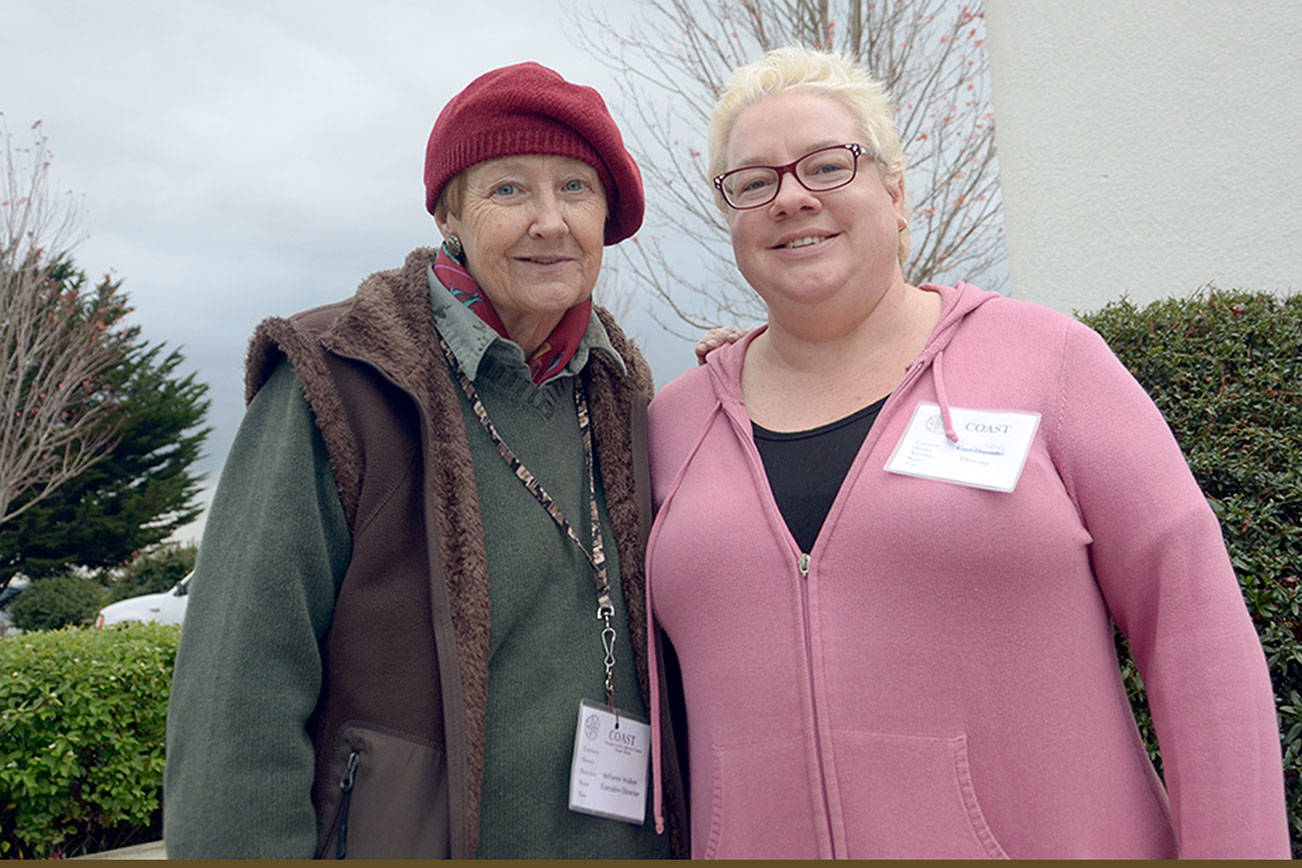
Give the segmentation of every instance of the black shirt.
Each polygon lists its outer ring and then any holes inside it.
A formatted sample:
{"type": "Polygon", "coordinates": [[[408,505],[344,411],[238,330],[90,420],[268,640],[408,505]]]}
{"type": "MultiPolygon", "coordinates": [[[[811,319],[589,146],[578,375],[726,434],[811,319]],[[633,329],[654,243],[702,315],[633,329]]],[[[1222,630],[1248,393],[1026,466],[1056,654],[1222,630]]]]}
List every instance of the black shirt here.
{"type": "Polygon", "coordinates": [[[853,461],[886,399],[882,399],[846,417],[813,429],[794,432],[774,432],[752,423],[754,440],[760,453],[774,498],[789,529],[803,554],[810,551],[853,461]]]}

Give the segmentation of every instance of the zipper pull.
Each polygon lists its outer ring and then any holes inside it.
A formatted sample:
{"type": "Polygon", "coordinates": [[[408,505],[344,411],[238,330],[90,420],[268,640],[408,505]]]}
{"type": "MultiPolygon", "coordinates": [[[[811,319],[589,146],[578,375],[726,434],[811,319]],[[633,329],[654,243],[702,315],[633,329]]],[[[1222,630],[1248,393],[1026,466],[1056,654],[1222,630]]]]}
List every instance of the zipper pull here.
{"type": "Polygon", "coordinates": [[[336,852],[336,859],[346,859],[347,845],[347,828],[351,797],[351,792],[355,782],[355,775],[359,760],[359,754],[353,750],[349,755],[346,770],[340,782],[342,793],[340,809],[340,820],[338,828],[336,852]]]}
{"type": "Polygon", "coordinates": [[[355,751],[350,752],[345,773],[340,783],[341,790],[348,792],[352,790],[355,780],[355,775],[359,760],[359,754],[355,751]]]}
{"type": "Polygon", "coordinates": [[[798,567],[803,578],[807,579],[811,559],[809,554],[805,553],[801,553],[798,563],[798,567]]]}

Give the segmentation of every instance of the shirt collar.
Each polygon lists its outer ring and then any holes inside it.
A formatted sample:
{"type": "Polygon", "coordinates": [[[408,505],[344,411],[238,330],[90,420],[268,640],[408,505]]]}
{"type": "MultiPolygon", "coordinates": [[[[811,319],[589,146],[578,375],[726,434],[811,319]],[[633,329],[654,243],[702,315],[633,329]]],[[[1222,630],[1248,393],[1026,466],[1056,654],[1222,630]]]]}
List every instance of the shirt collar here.
{"type": "MultiPolygon", "coordinates": [[[[439,281],[431,266],[426,267],[435,326],[469,379],[474,382],[486,358],[496,364],[519,368],[522,376],[529,380],[530,375],[523,351],[519,345],[499,335],[472,311],[455,299],[439,281]]],[[[544,383],[563,377],[577,375],[586,365],[593,350],[600,350],[610,358],[622,376],[628,373],[624,361],[610,342],[609,336],[594,310],[579,346],[569,363],[544,383]]]]}

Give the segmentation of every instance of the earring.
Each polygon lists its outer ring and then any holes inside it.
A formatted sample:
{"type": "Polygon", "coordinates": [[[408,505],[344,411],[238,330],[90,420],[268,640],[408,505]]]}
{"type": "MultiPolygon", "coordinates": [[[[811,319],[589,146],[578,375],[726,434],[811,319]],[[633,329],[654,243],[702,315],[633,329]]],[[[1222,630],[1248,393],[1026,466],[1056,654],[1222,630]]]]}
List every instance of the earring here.
{"type": "Polygon", "coordinates": [[[447,237],[444,242],[445,250],[453,257],[459,259],[463,256],[463,247],[460,239],[457,235],[453,234],[447,237]]]}

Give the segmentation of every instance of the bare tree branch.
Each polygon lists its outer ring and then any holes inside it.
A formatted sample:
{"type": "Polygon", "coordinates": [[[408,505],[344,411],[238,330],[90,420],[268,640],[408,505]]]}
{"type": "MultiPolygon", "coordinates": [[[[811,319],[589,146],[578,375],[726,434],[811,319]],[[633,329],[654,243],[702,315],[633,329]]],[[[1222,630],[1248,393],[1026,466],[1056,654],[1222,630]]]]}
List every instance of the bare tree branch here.
{"type": "Polygon", "coordinates": [[[714,102],[731,70],[771,49],[795,43],[845,52],[884,82],[896,101],[897,125],[908,161],[906,188],[913,207],[910,225],[912,248],[903,271],[912,283],[966,280],[1000,290],[1005,280],[1002,208],[988,80],[983,8],[978,0],[964,6],[949,0],[639,0],[640,14],[631,25],[615,26],[602,10],[571,7],[576,43],[607,65],[618,76],[622,114],[641,123],[625,124],[630,146],[642,168],[648,194],[648,223],[635,242],[617,248],[624,272],[672,312],[678,323],[662,323],[668,330],[694,338],[704,325],[753,323],[764,319],[764,307],[734,269],[727,229],[706,174],[705,143],[714,102]],[[711,279],[700,281],[701,264],[711,279]]]}
{"type": "Polygon", "coordinates": [[[110,326],[121,313],[109,288],[99,290],[96,296],[85,300],[55,277],[65,267],[79,227],[79,210],[69,197],[53,197],[48,188],[50,153],[39,123],[33,126],[32,146],[17,147],[7,129],[0,125],[4,156],[4,187],[0,194],[0,523],[17,516],[103,457],[115,442],[115,406],[111,394],[99,386],[103,374],[120,359],[121,342],[110,326]]]}

